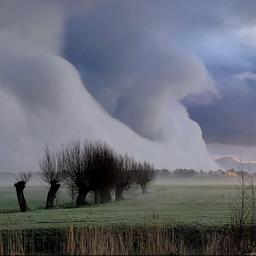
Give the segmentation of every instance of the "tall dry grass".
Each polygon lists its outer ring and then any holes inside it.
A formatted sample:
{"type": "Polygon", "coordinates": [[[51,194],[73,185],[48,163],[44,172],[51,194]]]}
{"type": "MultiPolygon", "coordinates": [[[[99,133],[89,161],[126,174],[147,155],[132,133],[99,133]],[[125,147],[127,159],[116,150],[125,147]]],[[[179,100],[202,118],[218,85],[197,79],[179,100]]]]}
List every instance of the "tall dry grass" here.
{"type": "Polygon", "coordinates": [[[44,230],[43,232],[39,230],[0,230],[0,255],[43,255],[41,254],[48,255],[52,255],[63,254],[64,250],[65,241],[62,234],[63,230],[58,230],[58,232],[53,230],[44,230]]]}
{"type": "Polygon", "coordinates": [[[185,251],[183,242],[175,237],[175,234],[163,227],[152,227],[139,229],[135,228],[116,229],[106,228],[97,228],[91,227],[75,229],[77,228],[69,227],[67,234],[67,245],[65,254],[72,255],[121,255],[168,255],[173,254],[184,255],[185,251]]]}
{"type": "Polygon", "coordinates": [[[203,238],[204,242],[202,250],[202,255],[256,255],[256,246],[254,241],[252,241],[246,237],[239,239],[237,239],[237,232],[239,232],[239,230],[238,229],[236,233],[233,233],[229,230],[228,232],[224,233],[213,232],[213,233],[207,235],[203,238]]]}
{"type": "Polygon", "coordinates": [[[131,227],[114,228],[100,227],[93,227],[77,228],[71,227],[64,231],[65,233],[65,239],[60,239],[56,238],[54,247],[43,244],[47,242],[47,238],[38,240],[35,236],[28,236],[24,231],[12,231],[0,232],[0,255],[38,255],[42,254],[47,255],[99,255],[180,255],[185,255],[185,249],[183,240],[178,238],[172,230],[162,227],[133,228],[131,227]]]}
{"type": "Polygon", "coordinates": [[[202,255],[249,255],[256,252],[256,244],[246,237],[237,241],[237,235],[230,229],[219,231],[213,231],[203,232],[193,249],[190,241],[198,238],[192,237],[183,238],[179,231],[164,227],[155,226],[153,227],[140,227],[142,228],[128,227],[111,228],[103,227],[91,227],[79,228],[71,227],[63,231],[62,236],[58,235],[48,238],[53,235],[46,232],[46,236],[39,238],[30,232],[20,231],[10,231],[0,232],[0,255],[187,255],[195,254],[202,255]]]}
{"type": "Polygon", "coordinates": [[[25,249],[24,243],[26,242],[24,238],[23,239],[22,231],[18,230],[14,230],[16,231],[8,231],[5,233],[1,232],[0,235],[0,255],[25,255],[25,254],[24,247],[25,249]]]}

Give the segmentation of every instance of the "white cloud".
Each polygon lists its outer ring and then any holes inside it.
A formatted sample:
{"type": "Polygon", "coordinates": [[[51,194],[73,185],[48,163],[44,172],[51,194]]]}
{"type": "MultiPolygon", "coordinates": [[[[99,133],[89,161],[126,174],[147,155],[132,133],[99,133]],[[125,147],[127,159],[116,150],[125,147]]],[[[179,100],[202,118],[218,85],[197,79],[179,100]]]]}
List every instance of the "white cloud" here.
{"type": "Polygon", "coordinates": [[[256,80],[256,74],[248,71],[246,72],[244,72],[234,75],[234,79],[235,78],[239,80],[245,81],[246,80],[256,80]]]}

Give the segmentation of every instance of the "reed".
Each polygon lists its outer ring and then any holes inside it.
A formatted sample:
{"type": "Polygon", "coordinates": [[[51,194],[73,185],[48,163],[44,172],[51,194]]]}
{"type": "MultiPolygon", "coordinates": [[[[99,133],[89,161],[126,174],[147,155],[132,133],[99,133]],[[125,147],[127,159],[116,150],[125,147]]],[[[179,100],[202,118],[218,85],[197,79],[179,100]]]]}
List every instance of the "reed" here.
{"type": "Polygon", "coordinates": [[[119,230],[115,228],[94,228],[96,227],[78,228],[70,227],[67,232],[67,245],[65,254],[72,255],[104,255],[108,254],[113,255],[160,255],[181,254],[185,254],[183,243],[175,238],[175,235],[165,228],[163,227],[138,228],[127,228],[119,230]]]}
{"type": "Polygon", "coordinates": [[[238,255],[253,254],[256,250],[256,244],[247,237],[237,240],[236,232],[232,229],[214,231],[206,231],[201,233],[199,241],[196,237],[186,237],[180,230],[156,225],[155,226],[135,227],[128,226],[116,227],[84,227],[82,228],[70,226],[69,228],[61,230],[44,230],[37,231],[33,230],[8,230],[0,231],[0,255],[187,255],[195,254],[202,255],[238,255]],[[191,246],[191,240],[197,241],[196,247],[191,246]]]}
{"type": "Polygon", "coordinates": [[[67,229],[63,230],[64,234],[64,239],[59,236],[54,236],[55,240],[49,239],[49,235],[39,237],[31,232],[19,230],[13,231],[4,231],[0,232],[0,255],[38,255],[42,254],[47,255],[100,255],[171,255],[169,254],[181,255],[185,255],[185,249],[183,241],[177,237],[173,231],[164,227],[155,226],[153,227],[143,227],[139,228],[131,227],[92,227],[76,228],[71,226],[67,229]],[[51,242],[55,246],[50,246],[51,242]]]}

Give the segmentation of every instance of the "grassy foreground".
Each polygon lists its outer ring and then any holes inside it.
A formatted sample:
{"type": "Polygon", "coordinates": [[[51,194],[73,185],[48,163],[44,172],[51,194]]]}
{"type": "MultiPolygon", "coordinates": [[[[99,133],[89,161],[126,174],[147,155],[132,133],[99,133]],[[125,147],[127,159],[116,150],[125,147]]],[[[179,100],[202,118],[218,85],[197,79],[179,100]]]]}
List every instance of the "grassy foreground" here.
{"type": "Polygon", "coordinates": [[[230,217],[230,203],[234,193],[234,185],[216,185],[184,184],[172,185],[168,184],[162,185],[152,185],[148,194],[141,195],[139,190],[134,189],[133,191],[126,195],[127,199],[121,202],[112,202],[107,204],[94,206],[94,205],[81,208],[67,208],[71,200],[66,190],[58,194],[58,209],[48,210],[43,209],[47,191],[47,187],[27,187],[26,192],[27,200],[31,211],[24,213],[19,213],[14,189],[10,188],[0,188],[0,229],[14,229],[63,228],[70,226],[84,226],[133,225],[161,224],[173,226],[177,225],[202,226],[221,226],[229,223],[230,217]]]}

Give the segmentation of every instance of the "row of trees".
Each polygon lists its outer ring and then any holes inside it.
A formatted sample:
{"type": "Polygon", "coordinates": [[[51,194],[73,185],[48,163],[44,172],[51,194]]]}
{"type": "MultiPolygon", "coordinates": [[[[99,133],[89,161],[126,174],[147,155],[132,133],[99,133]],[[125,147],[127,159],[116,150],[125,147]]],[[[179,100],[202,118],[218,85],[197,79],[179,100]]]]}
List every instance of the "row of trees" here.
{"type": "MultiPolygon", "coordinates": [[[[41,176],[44,181],[50,185],[47,197],[46,208],[48,209],[54,207],[54,200],[59,189],[62,184],[67,186],[76,200],[76,207],[86,205],[86,197],[89,192],[93,191],[95,204],[107,202],[111,200],[111,191],[115,190],[115,200],[122,200],[124,191],[128,189],[133,185],[139,185],[143,193],[147,192],[147,186],[154,176],[154,170],[152,165],[146,162],[138,162],[127,155],[121,155],[114,152],[113,149],[106,144],[98,142],[93,143],[86,141],[82,145],[80,141],[76,141],[69,144],[58,151],[51,151],[47,147],[43,158],[40,162],[41,176]]],[[[30,177],[23,174],[20,181],[15,184],[19,203],[21,211],[27,211],[27,206],[23,192],[26,183],[30,177]],[[21,187],[17,184],[23,184],[21,187]]]]}
{"type": "MultiPolygon", "coordinates": [[[[229,169],[225,171],[220,169],[213,171],[214,170],[206,171],[202,171],[204,170],[197,171],[193,169],[177,169],[173,171],[169,171],[168,169],[162,169],[158,170],[155,170],[155,174],[157,178],[161,178],[163,179],[176,177],[180,178],[180,177],[184,178],[189,177],[187,178],[194,177],[237,177],[241,175],[241,171],[237,171],[234,169],[229,169]]],[[[245,174],[250,175],[256,176],[256,174],[255,172],[251,172],[243,171],[245,174]]]]}

